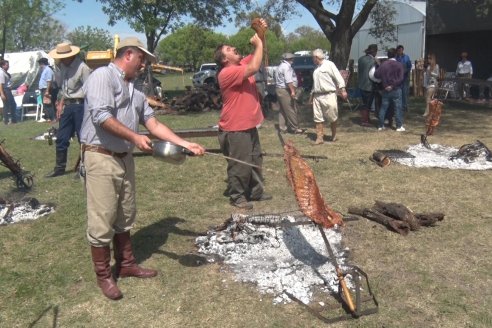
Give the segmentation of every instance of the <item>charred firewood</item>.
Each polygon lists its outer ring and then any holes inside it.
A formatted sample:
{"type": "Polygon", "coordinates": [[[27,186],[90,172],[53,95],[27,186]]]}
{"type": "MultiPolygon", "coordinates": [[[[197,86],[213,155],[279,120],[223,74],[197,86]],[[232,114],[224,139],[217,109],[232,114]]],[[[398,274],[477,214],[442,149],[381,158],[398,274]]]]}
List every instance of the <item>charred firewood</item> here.
{"type": "Polygon", "coordinates": [[[351,207],[348,209],[348,213],[357,215],[362,216],[370,220],[381,224],[385,226],[389,229],[398,233],[405,236],[409,233],[410,227],[408,223],[403,221],[397,220],[383,214],[374,209],[362,208],[351,207]]]}
{"type": "Polygon", "coordinates": [[[420,222],[416,218],[412,210],[402,204],[398,203],[387,203],[380,201],[376,200],[373,209],[390,217],[399,220],[406,222],[410,227],[412,231],[420,229],[420,222]]]}
{"type": "Polygon", "coordinates": [[[415,213],[416,218],[419,222],[421,226],[425,226],[427,227],[431,226],[435,226],[436,222],[441,221],[444,219],[444,213],[415,213]]]}
{"type": "Polygon", "coordinates": [[[451,155],[449,158],[450,160],[461,159],[467,163],[475,162],[479,156],[484,156],[487,161],[492,161],[492,154],[486,145],[479,140],[476,140],[475,143],[462,145],[459,149],[456,154],[451,155]]]}

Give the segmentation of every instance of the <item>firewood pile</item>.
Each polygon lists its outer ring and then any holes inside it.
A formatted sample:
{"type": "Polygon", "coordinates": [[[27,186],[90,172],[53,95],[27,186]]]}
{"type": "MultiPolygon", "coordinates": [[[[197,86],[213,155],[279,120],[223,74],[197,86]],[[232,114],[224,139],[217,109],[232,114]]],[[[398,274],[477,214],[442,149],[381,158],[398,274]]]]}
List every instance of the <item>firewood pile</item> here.
{"type": "Polygon", "coordinates": [[[184,95],[173,98],[170,103],[170,107],[179,112],[205,112],[213,110],[220,110],[222,106],[222,102],[220,92],[218,89],[213,86],[206,85],[200,88],[193,89],[189,86],[187,87],[184,95]]]}
{"type": "Polygon", "coordinates": [[[370,208],[351,207],[348,209],[348,213],[361,216],[385,226],[390,230],[405,236],[411,231],[415,231],[420,229],[420,227],[428,227],[435,226],[438,221],[442,221],[444,218],[444,213],[415,213],[410,209],[404,205],[399,203],[387,203],[376,200],[374,205],[370,208]]]}

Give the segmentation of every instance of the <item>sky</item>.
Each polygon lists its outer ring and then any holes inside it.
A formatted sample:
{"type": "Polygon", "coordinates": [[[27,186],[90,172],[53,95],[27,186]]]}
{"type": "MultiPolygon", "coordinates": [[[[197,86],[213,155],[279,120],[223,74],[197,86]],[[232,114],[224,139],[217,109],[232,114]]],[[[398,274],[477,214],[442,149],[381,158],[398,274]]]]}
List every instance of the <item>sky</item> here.
{"type": "MultiPolygon", "coordinates": [[[[114,26],[107,25],[108,17],[103,13],[101,4],[93,0],[85,0],[81,3],[71,0],[65,0],[65,9],[55,14],[54,17],[63,23],[70,32],[77,27],[89,25],[93,27],[101,28],[109,31],[111,35],[117,34],[122,38],[130,36],[137,36],[145,44],[146,39],[144,34],[139,34],[132,30],[125,21],[121,21],[114,26]]],[[[285,22],[282,26],[287,34],[292,32],[298,27],[302,25],[312,26],[314,28],[319,28],[318,24],[307,10],[299,5],[299,10],[303,15],[294,19],[285,22]]],[[[225,26],[215,28],[214,31],[228,35],[236,34],[237,30],[232,23],[225,26]]]]}

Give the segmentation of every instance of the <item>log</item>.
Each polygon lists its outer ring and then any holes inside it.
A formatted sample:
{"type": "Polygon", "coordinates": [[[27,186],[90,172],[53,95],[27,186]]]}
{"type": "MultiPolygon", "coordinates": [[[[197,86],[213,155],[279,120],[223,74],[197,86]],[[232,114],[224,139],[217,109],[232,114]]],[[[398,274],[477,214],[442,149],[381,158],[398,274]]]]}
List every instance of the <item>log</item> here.
{"type": "Polygon", "coordinates": [[[410,227],[407,222],[396,220],[381,213],[373,209],[351,207],[348,209],[348,213],[357,215],[362,216],[370,220],[384,225],[389,229],[398,233],[405,236],[409,233],[410,227]]]}
{"type": "Polygon", "coordinates": [[[409,208],[402,204],[398,203],[387,203],[380,201],[376,200],[373,209],[376,211],[395,219],[403,221],[407,223],[412,231],[418,230],[420,227],[420,223],[415,216],[413,212],[409,208]]]}
{"type": "Polygon", "coordinates": [[[444,213],[415,213],[415,216],[421,226],[425,226],[427,227],[431,226],[435,226],[436,222],[441,221],[444,219],[444,213]]]}

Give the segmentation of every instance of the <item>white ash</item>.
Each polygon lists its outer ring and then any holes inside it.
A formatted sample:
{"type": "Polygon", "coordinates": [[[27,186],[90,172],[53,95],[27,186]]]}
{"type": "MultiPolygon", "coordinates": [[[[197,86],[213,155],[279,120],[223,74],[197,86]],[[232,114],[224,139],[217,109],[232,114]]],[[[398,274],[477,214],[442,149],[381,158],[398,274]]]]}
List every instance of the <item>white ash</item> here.
{"type": "Polygon", "coordinates": [[[468,163],[461,159],[456,159],[452,160],[449,158],[458,152],[457,148],[445,146],[437,144],[430,144],[431,149],[428,149],[421,144],[413,145],[408,148],[407,152],[415,156],[415,158],[393,158],[394,161],[404,165],[416,167],[430,167],[454,169],[477,170],[485,170],[492,169],[492,162],[486,160],[486,155],[479,156],[475,161],[468,163]]]}
{"type": "Polygon", "coordinates": [[[35,220],[52,213],[55,211],[54,206],[49,204],[40,204],[38,200],[34,198],[27,198],[29,199],[24,199],[18,202],[10,202],[3,200],[0,203],[0,225],[5,225],[18,222],[35,220]]]}
{"type": "MultiPolygon", "coordinates": [[[[261,294],[269,294],[273,296],[273,303],[287,303],[292,301],[284,291],[293,295],[306,304],[310,303],[315,289],[328,293],[338,293],[338,281],[335,270],[318,227],[313,224],[288,227],[273,227],[262,224],[242,223],[239,228],[232,221],[225,230],[221,231],[210,230],[206,236],[199,237],[195,240],[201,254],[220,256],[228,267],[234,272],[237,281],[255,283],[261,294]],[[233,239],[231,233],[232,229],[237,231],[233,239]]],[[[341,242],[341,234],[338,227],[324,230],[339,264],[343,270],[347,248],[342,249],[341,242]]],[[[281,221],[288,222],[295,222],[294,216],[284,216],[281,221]]],[[[351,286],[350,278],[347,274],[346,281],[351,286]]]]}

